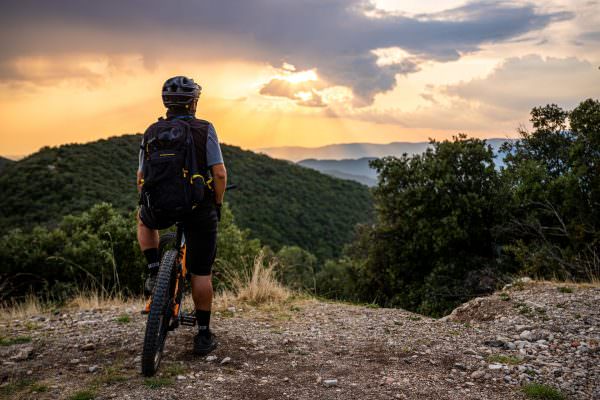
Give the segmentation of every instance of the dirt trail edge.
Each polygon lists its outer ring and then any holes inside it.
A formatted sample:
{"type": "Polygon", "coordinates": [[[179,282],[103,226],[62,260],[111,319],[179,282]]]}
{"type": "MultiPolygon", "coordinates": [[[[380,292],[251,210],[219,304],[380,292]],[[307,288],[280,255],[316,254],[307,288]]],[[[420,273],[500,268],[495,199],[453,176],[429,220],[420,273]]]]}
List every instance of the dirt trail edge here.
{"type": "Polygon", "coordinates": [[[533,381],[555,386],[572,399],[600,399],[600,288],[546,283],[526,283],[465,304],[443,319],[435,320],[397,309],[380,309],[314,301],[301,301],[275,307],[256,309],[241,304],[215,314],[213,326],[219,340],[219,347],[211,356],[199,358],[190,353],[194,329],[183,327],[169,335],[163,364],[156,378],[146,379],[140,375],[140,359],[145,319],[136,309],[123,307],[32,316],[24,320],[0,320],[0,397],[14,399],[68,399],[78,392],[81,398],[108,399],[413,399],[526,399],[520,385],[533,381]]]}

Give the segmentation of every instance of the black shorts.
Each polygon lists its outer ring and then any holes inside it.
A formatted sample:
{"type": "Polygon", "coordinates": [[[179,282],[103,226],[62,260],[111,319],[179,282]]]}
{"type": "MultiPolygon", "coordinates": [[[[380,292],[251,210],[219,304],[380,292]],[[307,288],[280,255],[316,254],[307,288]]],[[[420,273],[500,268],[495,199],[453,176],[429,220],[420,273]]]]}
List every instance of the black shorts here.
{"type": "MultiPolygon", "coordinates": [[[[207,208],[197,208],[183,220],[183,226],[186,243],[186,262],[187,270],[193,274],[204,276],[211,274],[213,264],[216,256],[217,240],[217,214],[214,207],[207,208]]],[[[175,224],[175,220],[166,220],[155,215],[142,205],[139,212],[140,219],[145,226],[151,229],[165,229],[175,224]]]]}

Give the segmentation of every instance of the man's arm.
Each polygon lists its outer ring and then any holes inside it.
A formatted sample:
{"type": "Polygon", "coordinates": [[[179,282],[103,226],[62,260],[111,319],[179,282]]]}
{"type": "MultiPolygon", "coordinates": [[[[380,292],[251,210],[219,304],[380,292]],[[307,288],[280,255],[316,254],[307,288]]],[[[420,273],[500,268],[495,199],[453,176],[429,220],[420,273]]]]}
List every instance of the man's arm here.
{"type": "Polygon", "coordinates": [[[227,183],[227,174],[225,166],[222,162],[221,164],[216,164],[211,167],[211,174],[213,178],[213,186],[215,194],[215,203],[218,205],[222,205],[225,191],[227,183]]]}
{"type": "Polygon", "coordinates": [[[206,145],[206,154],[207,164],[210,169],[213,180],[213,186],[215,194],[215,203],[218,205],[222,205],[227,182],[227,174],[222,155],[217,135],[213,125],[209,124],[208,129],[208,133],[206,145]]]}
{"type": "Polygon", "coordinates": [[[142,184],[143,174],[141,170],[138,170],[137,173],[137,190],[139,194],[141,191],[142,184]]]}

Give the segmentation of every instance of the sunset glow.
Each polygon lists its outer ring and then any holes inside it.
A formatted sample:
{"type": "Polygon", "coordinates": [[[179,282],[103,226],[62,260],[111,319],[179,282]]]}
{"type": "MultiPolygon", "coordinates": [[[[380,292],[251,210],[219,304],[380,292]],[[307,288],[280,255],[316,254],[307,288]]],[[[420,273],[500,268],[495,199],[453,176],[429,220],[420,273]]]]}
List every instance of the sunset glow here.
{"type": "Polygon", "coordinates": [[[151,0],[142,12],[129,5],[118,6],[122,17],[110,21],[102,18],[112,1],[81,5],[68,0],[45,3],[9,1],[2,16],[0,63],[0,115],[4,128],[0,135],[0,155],[23,156],[44,146],[87,141],[127,133],[141,132],[164,111],[159,94],[164,79],[179,74],[191,76],[204,87],[197,116],[213,121],[222,141],[251,149],[288,145],[318,146],[333,143],[362,142],[422,141],[432,137],[443,139],[462,131],[478,137],[513,137],[519,124],[527,124],[530,107],[553,102],[569,109],[584,98],[597,96],[600,85],[600,6],[596,1],[504,2],[402,2],[393,0],[336,2],[302,12],[299,3],[252,1],[240,7],[210,2],[189,3],[196,8],[196,20],[157,21],[161,5],[151,0]],[[244,6],[262,10],[263,18],[244,10],[244,6]],[[220,24],[209,22],[210,15],[220,16],[220,24]],[[22,9],[36,9],[23,19],[22,9]],[[143,30],[152,23],[152,31],[143,30]]]}

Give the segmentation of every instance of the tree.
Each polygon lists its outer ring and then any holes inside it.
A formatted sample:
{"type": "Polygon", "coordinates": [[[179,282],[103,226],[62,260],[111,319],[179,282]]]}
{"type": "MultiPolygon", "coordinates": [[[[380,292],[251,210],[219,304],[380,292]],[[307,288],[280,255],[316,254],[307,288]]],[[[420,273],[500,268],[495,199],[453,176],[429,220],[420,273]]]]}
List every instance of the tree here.
{"type": "Polygon", "coordinates": [[[494,230],[502,222],[505,211],[505,194],[499,174],[495,168],[492,149],[483,141],[460,135],[452,141],[431,142],[432,147],[422,155],[383,158],[372,163],[379,173],[379,184],[374,191],[378,223],[361,240],[359,247],[366,248],[364,272],[367,285],[363,294],[382,304],[402,307],[440,316],[468,297],[495,289],[493,284],[480,285],[481,280],[472,278],[477,274],[495,279],[507,268],[499,262],[498,252],[499,244],[494,230]],[[472,282],[469,287],[464,282],[472,282]]]}
{"type": "Polygon", "coordinates": [[[311,253],[297,246],[285,246],[277,252],[276,257],[280,264],[279,277],[284,284],[291,288],[315,293],[317,285],[317,258],[311,253]]]}
{"type": "Polygon", "coordinates": [[[534,108],[531,113],[532,131],[520,130],[521,139],[504,147],[507,152],[505,177],[512,190],[515,207],[511,220],[513,234],[516,239],[510,248],[522,265],[522,270],[531,275],[550,278],[588,279],[600,275],[600,101],[589,99],[582,102],[571,113],[555,105],[534,108]]]}

